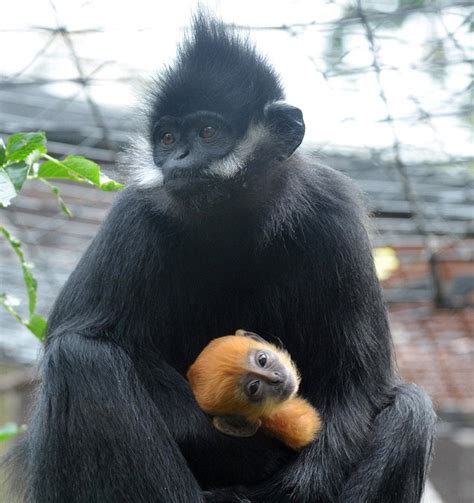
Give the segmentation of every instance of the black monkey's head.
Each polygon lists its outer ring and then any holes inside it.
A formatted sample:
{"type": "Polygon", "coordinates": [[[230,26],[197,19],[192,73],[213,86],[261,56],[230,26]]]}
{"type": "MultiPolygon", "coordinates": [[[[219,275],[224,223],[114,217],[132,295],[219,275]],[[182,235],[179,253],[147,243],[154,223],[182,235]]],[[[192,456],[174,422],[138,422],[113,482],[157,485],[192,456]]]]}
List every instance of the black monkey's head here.
{"type": "Polygon", "coordinates": [[[152,162],[142,163],[134,177],[138,184],[147,187],[163,185],[166,191],[173,195],[183,194],[183,188],[198,187],[200,191],[209,190],[218,183],[242,177],[258,161],[260,169],[267,164],[284,162],[301,143],[304,133],[304,124],[301,111],[283,102],[283,90],[275,71],[247,40],[220,22],[200,12],[194,18],[191,32],[179,48],[176,62],[159,77],[151,94],[148,118],[148,138],[152,162]]]}
{"type": "Polygon", "coordinates": [[[233,30],[225,27],[222,23],[206,17],[201,12],[194,19],[191,33],[178,50],[178,57],[175,65],[167,70],[158,82],[151,117],[151,129],[165,116],[182,118],[187,115],[206,111],[221,115],[231,122],[234,134],[243,135],[251,119],[261,119],[266,103],[283,99],[284,95],[277,75],[264,58],[257,54],[249,41],[242,38],[233,30]]]}

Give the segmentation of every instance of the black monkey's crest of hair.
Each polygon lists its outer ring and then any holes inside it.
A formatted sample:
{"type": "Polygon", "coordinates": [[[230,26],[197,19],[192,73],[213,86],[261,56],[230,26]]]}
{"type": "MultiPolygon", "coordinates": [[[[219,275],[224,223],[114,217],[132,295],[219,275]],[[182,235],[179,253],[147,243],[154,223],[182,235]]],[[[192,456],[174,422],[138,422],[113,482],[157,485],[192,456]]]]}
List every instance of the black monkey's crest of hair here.
{"type": "Polygon", "coordinates": [[[222,22],[200,11],[194,16],[191,31],[179,48],[175,64],[167,69],[157,82],[157,88],[152,99],[150,118],[152,127],[160,117],[167,115],[179,117],[200,110],[214,111],[232,119],[232,123],[237,126],[239,132],[243,132],[251,119],[257,119],[262,116],[266,102],[284,99],[283,89],[276,73],[269,63],[261,55],[257,54],[252,44],[233,29],[225,26],[222,22]]]}

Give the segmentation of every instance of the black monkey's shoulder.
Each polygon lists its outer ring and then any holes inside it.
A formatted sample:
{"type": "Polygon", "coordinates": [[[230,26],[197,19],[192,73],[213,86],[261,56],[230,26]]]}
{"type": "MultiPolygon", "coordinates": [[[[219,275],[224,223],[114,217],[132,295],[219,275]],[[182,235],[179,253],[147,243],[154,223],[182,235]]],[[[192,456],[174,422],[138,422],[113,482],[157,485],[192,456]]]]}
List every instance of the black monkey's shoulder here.
{"type": "Polygon", "coordinates": [[[107,218],[102,226],[102,231],[111,225],[130,226],[129,231],[135,228],[145,227],[156,219],[156,214],[165,214],[163,208],[166,204],[163,195],[163,191],[159,189],[143,189],[132,184],[118,194],[110,210],[107,218]]]}
{"type": "Polygon", "coordinates": [[[290,187],[294,192],[296,198],[304,199],[309,205],[311,209],[325,212],[338,211],[347,212],[354,216],[362,218],[366,213],[363,193],[353,180],[348,176],[335,169],[320,162],[309,155],[303,153],[296,156],[290,169],[294,170],[295,175],[290,187]]]}

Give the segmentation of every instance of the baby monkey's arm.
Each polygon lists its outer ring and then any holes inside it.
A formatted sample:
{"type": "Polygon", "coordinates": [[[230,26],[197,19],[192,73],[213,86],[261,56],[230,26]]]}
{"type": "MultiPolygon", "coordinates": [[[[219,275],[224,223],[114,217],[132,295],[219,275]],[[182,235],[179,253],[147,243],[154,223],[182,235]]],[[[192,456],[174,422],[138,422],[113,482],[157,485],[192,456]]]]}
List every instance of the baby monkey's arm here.
{"type": "Polygon", "coordinates": [[[312,442],[316,437],[321,427],[321,422],[320,417],[316,410],[305,400],[296,396],[283,402],[271,413],[261,417],[262,427],[274,436],[290,447],[297,450],[302,448],[312,442]]]}

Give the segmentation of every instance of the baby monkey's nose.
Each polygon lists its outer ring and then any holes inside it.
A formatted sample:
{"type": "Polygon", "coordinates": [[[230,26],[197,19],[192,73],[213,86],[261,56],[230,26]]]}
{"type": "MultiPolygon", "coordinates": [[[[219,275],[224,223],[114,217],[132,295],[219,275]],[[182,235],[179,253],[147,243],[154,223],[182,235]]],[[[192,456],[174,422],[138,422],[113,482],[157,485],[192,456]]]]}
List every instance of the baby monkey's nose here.
{"type": "Polygon", "coordinates": [[[271,380],[272,384],[279,384],[283,382],[284,380],[284,378],[280,372],[274,371],[271,375],[271,380]]]}

